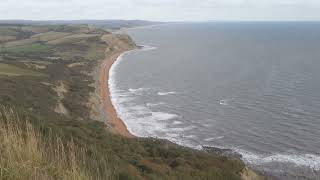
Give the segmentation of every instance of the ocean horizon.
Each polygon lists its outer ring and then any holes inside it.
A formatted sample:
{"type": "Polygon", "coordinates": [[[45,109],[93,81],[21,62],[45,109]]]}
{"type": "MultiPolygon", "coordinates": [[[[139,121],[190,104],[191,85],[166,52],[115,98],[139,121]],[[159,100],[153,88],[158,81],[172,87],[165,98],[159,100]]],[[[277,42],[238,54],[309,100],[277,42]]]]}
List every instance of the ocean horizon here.
{"type": "Polygon", "coordinates": [[[257,23],[251,22],[235,23],[212,22],[208,23],[188,23],[168,24],[128,30],[128,34],[132,37],[137,44],[145,46],[144,48],[127,52],[121,55],[111,68],[109,83],[112,101],[119,116],[124,122],[131,133],[140,137],[151,137],[167,139],[181,145],[197,149],[201,149],[205,146],[230,149],[242,155],[242,159],[251,167],[265,173],[281,179],[314,179],[320,176],[320,125],[319,121],[320,113],[320,76],[319,72],[320,64],[320,23],[312,22],[305,23],[293,22],[275,22],[257,23]]]}

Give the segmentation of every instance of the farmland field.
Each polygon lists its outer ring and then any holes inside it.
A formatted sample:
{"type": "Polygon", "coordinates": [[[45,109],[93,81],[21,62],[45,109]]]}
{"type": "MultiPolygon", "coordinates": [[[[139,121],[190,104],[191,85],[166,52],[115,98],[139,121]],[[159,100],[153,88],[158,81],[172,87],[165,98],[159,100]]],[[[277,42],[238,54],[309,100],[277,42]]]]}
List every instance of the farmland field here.
{"type": "Polygon", "coordinates": [[[3,63],[0,63],[0,75],[15,76],[19,76],[23,75],[30,76],[44,76],[44,74],[34,71],[17,67],[15,66],[3,63]]]}

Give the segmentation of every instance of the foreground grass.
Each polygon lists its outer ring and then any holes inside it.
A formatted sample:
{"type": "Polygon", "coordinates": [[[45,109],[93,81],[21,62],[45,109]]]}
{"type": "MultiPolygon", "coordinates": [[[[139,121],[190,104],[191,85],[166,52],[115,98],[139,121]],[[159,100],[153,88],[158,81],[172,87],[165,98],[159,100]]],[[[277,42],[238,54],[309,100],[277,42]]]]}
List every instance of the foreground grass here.
{"type": "Polygon", "coordinates": [[[86,148],[77,146],[72,140],[65,143],[61,140],[61,138],[52,134],[46,137],[42,136],[40,132],[35,129],[27,120],[20,120],[18,116],[10,109],[2,109],[0,112],[0,169],[0,179],[13,180],[32,179],[37,180],[52,179],[73,180],[114,179],[109,172],[106,161],[92,161],[95,159],[94,154],[88,155],[86,148]],[[102,168],[104,173],[98,171],[102,168]]]}
{"type": "Polygon", "coordinates": [[[54,124],[45,122],[45,124],[35,121],[22,119],[10,109],[0,107],[0,179],[11,180],[33,179],[38,180],[55,179],[68,180],[103,179],[140,180],[149,179],[153,180],[164,179],[173,179],[193,180],[200,179],[233,180],[241,179],[240,174],[244,167],[242,162],[210,154],[181,147],[167,141],[151,139],[128,139],[108,133],[101,124],[97,122],[63,121],[56,119],[54,124]],[[38,123],[43,125],[35,125],[38,123]]]}

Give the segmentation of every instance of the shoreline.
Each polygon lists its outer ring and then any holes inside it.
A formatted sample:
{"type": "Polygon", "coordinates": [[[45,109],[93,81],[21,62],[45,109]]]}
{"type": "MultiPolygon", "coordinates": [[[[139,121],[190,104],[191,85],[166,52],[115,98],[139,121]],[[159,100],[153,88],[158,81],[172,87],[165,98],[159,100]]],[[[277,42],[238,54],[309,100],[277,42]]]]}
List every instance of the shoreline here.
{"type": "MultiPolygon", "coordinates": [[[[115,133],[127,138],[140,138],[132,134],[131,134],[123,120],[119,118],[115,108],[112,102],[109,86],[110,71],[113,65],[123,53],[125,53],[134,49],[130,49],[114,53],[111,55],[106,57],[100,65],[99,68],[99,82],[100,96],[102,103],[102,110],[107,113],[104,118],[106,123],[111,125],[111,132],[115,133]]],[[[227,149],[223,149],[212,147],[207,147],[207,150],[203,147],[202,151],[208,153],[213,153],[219,156],[224,157],[241,160],[241,155],[234,152],[229,152],[233,150],[227,149]],[[211,148],[216,150],[210,150],[213,152],[208,151],[211,148]]],[[[255,179],[260,180],[271,176],[265,176],[258,173],[250,168],[246,164],[245,167],[240,174],[242,179],[247,180],[255,179]]],[[[186,147],[188,146],[179,145],[178,146],[186,147]]],[[[168,140],[170,142],[175,143],[168,140]]]]}
{"type": "Polygon", "coordinates": [[[105,58],[100,66],[99,81],[100,97],[102,102],[103,112],[104,110],[107,114],[107,119],[111,125],[112,127],[112,131],[117,134],[119,134],[125,137],[131,138],[135,138],[137,137],[130,133],[122,119],[119,118],[115,108],[112,102],[111,97],[109,86],[109,75],[112,65],[117,61],[119,56],[122,56],[120,55],[124,53],[127,51],[121,51],[113,54],[109,56],[105,58]]]}
{"type": "Polygon", "coordinates": [[[168,24],[170,23],[159,23],[155,24],[145,25],[140,26],[136,26],[121,28],[110,32],[117,34],[126,34],[128,30],[140,29],[145,28],[155,27],[161,25],[168,24]]]}

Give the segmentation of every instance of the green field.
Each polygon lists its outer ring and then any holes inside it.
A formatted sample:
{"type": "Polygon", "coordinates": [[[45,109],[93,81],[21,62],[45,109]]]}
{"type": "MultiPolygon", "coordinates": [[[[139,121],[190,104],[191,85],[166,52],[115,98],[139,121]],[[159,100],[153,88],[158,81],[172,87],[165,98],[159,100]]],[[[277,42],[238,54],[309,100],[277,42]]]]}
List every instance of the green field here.
{"type": "Polygon", "coordinates": [[[0,36],[16,36],[18,33],[15,31],[17,30],[9,27],[1,27],[0,25],[0,36]]]}
{"type": "Polygon", "coordinates": [[[2,53],[6,53],[16,55],[20,55],[37,54],[46,53],[50,53],[50,52],[52,48],[50,45],[48,45],[37,43],[33,43],[35,44],[30,44],[18,46],[4,48],[0,48],[0,52],[2,53]]]}
{"type": "Polygon", "coordinates": [[[97,34],[90,34],[81,33],[77,34],[74,34],[69,36],[63,37],[60,38],[52,41],[48,41],[48,44],[56,45],[61,44],[76,43],[80,41],[86,40],[90,38],[98,37],[101,35],[97,34]]]}
{"type": "Polygon", "coordinates": [[[0,64],[0,75],[13,76],[45,76],[44,74],[34,71],[17,67],[12,65],[1,63],[0,64]]]}
{"type": "Polygon", "coordinates": [[[62,32],[58,32],[50,31],[48,32],[37,34],[31,37],[32,38],[36,38],[41,41],[44,42],[50,41],[65,37],[71,34],[71,33],[62,32]]]}

